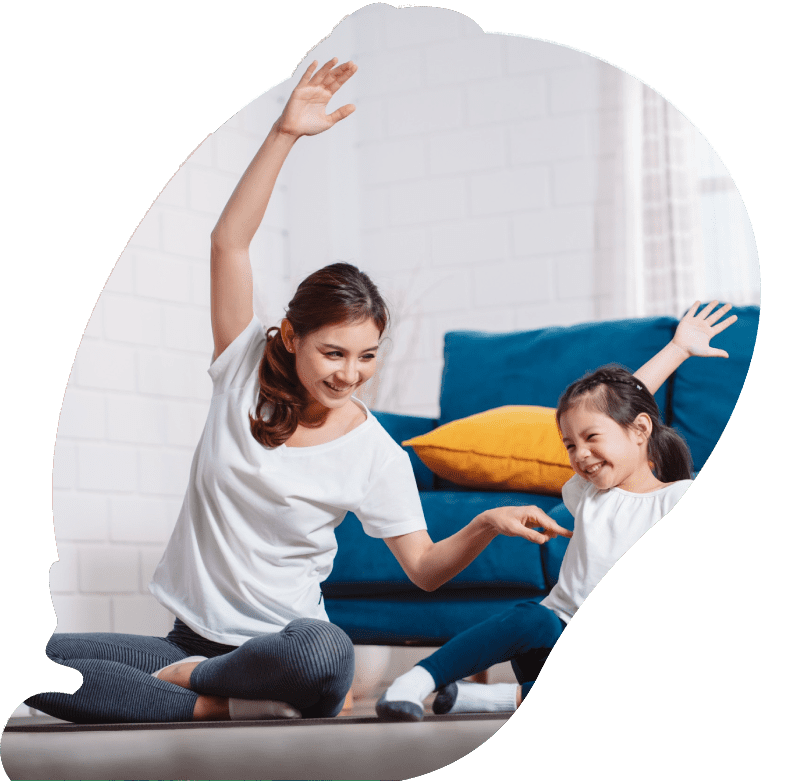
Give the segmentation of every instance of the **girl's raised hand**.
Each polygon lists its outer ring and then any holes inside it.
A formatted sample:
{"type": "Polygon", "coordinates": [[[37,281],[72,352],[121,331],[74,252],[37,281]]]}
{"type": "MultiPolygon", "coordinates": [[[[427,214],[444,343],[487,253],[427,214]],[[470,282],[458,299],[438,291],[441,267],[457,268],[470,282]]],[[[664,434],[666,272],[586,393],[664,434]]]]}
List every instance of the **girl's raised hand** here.
{"type": "Polygon", "coordinates": [[[715,300],[710,303],[698,313],[700,302],[696,301],[679,323],[674,336],[672,342],[691,356],[710,357],[728,357],[728,352],[710,346],[711,339],[735,322],[738,318],[734,315],[721,322],[721,318],[731,309],[731,305],[727,304],[714,311],[719,302],[715,300]]]}
{"type": "Polygon", "coordinates": [[[355,105],[349,104],[341,107],[332,113],[327,115],[327,105],[334,94],[356,71],[357,67],[352,61],[336,66],[337,59],[333,58],[316,71],[317,61],[313,62],[306,71],[293,91],[276,125],[280,132],[294,137],[317,134],[326,130],[355,111],[355,105]]]}

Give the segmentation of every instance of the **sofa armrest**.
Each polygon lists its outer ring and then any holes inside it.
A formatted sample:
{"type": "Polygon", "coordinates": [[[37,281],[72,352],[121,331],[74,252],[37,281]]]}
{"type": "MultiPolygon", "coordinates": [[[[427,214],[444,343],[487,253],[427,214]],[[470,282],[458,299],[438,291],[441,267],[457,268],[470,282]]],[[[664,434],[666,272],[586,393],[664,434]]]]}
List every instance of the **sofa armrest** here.
{"type": "MultiPolygon", "coordinates": [[[[401,445],[403,441],[429,432],[437,426],[437,420],[432,418],[376,411],[372,411],[374,416],[396,442],[401,445]]],[[[419,491],[432,490],[434,486],[434,474],[422,462],[411,447],[403,447],[409,454],[419,491]]]]}

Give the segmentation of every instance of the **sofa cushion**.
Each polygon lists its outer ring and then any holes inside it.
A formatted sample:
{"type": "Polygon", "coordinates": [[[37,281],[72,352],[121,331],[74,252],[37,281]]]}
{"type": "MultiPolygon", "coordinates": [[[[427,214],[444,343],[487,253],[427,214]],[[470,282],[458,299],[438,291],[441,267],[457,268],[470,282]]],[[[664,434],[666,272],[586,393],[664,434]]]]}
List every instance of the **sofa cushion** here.
{"type": "Polygon", "coordinates": [[[439,646],[458,634],[522,601],[540,601],[543,596],[512,591],[483,589],[479,591],[451,592],[443,595],[438,592],[429,593],[419,590],[413,593],[390,596],[375,596],[326,599],[325,606],[331,622],[342,628],[356,644],[439,646]]]}
{"type": "Polygon", "coordinates": [[[554,409],[535,406],[513,406],[509,405],[453,421],[403,443],[412,446],[417,454],[433,472],[462,486],[488,490],[507,490],[553,494],[559,496],[562,487],[574,474],[556,422],[554,409]]]}
{"type": "MultiPolygon", "coordinates": [[[[497,334],[463,331],[450,332],[445,335],[444,366],[440,403],[440,425],[503,405],[537,405],[555,407],[561,394],[567,386],[589,371],[608,363],[619,363],[635,371],[671,340],[677,321],[670,317],[647,318],[588,323],[567,327],[552,327],[534,331],[497,334]]],[[[664,410],[666,392],[663,387],[655,396],[660,408],[664,410]]]]}
{"type": "Polygon", "coordinates": [[[759,317],[759,308],[754,306],[733,308],[730,314],[737,314],[738,321],[714,338],[711,345],[729,352],[729,358],[691,358],[684,362],[675,373],[671,398],[672,426],[684,436],[692,454],[695,470],[699,470],[705,463],[728,422],[739,396],[748,371],[756,339],[759,317]]]}
{"type": "MultiPolygon", "coordinates": [[[[383,595],[407,592],[422,593],[408,578],[395,558],[382,540],[368,537],[355,516],[349,513],[336,531],[339,548],[331,574],[321,587],[325,598],[337,596],[383,595]]],[[[544,594],[546,587],[539,546],[519,538],[498,537],[467,567],[435,593],[465,589],[488,584],[494,587],[522,588],[544,594]]],[[[420,493],[431,539],[438,541],[455,533],[481,512],[494,507],[536,504],[546,512],[560,502],[559,498],[525,493],[432,491],[420,493]]]]}
{"type": "MultiPolygon", "coordinates": [[[[376,411],[373,411],[373,415],[396,442],[402,446],[403,441],[419,436],[431,431],[436,425],[436,419],[376,411]]],[[[434,474],[423,462],[410,445],[403,448],[409,454],[418,489],[421,491],[434,489],[434,474]]]]}

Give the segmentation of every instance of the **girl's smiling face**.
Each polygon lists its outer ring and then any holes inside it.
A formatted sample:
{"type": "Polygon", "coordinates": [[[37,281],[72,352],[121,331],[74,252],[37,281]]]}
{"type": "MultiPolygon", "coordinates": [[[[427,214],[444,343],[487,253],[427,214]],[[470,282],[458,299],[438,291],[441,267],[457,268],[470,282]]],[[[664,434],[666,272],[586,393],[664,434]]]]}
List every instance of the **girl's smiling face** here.
{"type": "Polygon", "coordinates": [[[567,450],[573,470],[601,490],[616,487],[638,493],[652,490],[660,485],[651,470],[648,462],[647,445],[652,423],[648,415],[642,414],[637,417],[632,428],[623,427],[610,417],[598,410],[587,400],[568,409],[562,414],[559,422],[563,440],[567,450]]]}
{"type": "Polygon", "coordinates": [[[301,338],[282,328],[285,343],[288,349],[295,354],[297,375],[307,394],[309,406],[320,405],[332,411],[345,406],[356,389],[370,379],[375,372],[380,333],[376,324],[371,319],[357,323],[326,326],[301,338]]]}

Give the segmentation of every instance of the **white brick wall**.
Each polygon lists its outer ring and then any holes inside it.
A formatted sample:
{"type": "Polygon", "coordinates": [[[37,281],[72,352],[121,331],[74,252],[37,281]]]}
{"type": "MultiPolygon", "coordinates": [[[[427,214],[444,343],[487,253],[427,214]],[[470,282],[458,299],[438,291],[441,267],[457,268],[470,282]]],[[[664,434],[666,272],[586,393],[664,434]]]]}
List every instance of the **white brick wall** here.
{"type": "MultiPolygon", "coordinates": [[[[206,372],[212,348],[208,300],[208,252],[210,232],[224,203],[279,109],[278,97],[267,95],[244,109],[226,126],[204,142],[169,182],[139,226],[110,275],[80,345],[62,409],[54,465],[54,521],[60,559],[51,570],[51,588],[60,631],[115,631],[162,635],[168,631],[173,620],[148,593],[147,586],[178,515],[193,452],[205,420],[211,384],[206,372]]],[[[264,267],[264,248],[284,240],[285,196],[281,182],[254,249],[254,266],[264,267]]]]}
{"type": "MultiPolygon", "coordinates": [[[[437,416],[442,336],[447,330],[462,327],[502,330],[577,322],[596,317],[608,292],[595,267],[595,209],[599,202],[599,175],[606,158],[619,150],[599,149],[599,125],[615,93],[605,90],[609,68],[586,55],[559,46],[510,36],[484,34],[470,19],[441,9],[372,7],[352,16],[353,34],[325,42],[330,50],[343,45],[340,58],[354,57],[360,68],[352,83],[357,112],[352,122],[356,134],[359,222],[358,264],[374,276],[396,310],[391,348],[383,359],[383,374],[366,395],[378,408],[437,416]]],[[[288,197],[298,204],[307,196],[324,206],[310,190],[324,188],[325,172],[318,158],[298,158],[288,197]]],[[[313,245],[321,254],[333,246],[317,235],[313,245]]],[[[290,234],[290,268],[300,261],[290,234]]]]}

